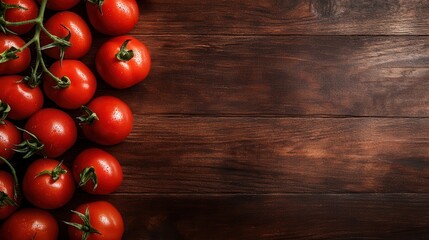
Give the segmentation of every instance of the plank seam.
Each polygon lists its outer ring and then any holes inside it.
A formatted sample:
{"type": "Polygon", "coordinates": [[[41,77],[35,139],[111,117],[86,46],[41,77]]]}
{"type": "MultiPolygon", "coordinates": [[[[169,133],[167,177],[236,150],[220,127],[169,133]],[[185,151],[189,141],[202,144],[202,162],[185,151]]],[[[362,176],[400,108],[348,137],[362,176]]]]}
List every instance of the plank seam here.
{"type": "Polygon", "coordinates": [[[407,195],[412,196],[422,196],[426,195],[429,196],[429,193],[423,192],[425,193],[401,192],[392,193],[372,192],[355,192],[333,193],[320,192],[296,193],[142,193],[144,192],[139,193],[135,192],[136,193],[128,192],[117,192],[110,195],[123,196],[213,196],[211,197],[220,196],[309,196],[313,195],[334,196],[349,196],[353,195],[372,196],[400,196],[398,195],[405,196],[407,195]]]}
{"type": "Polygon", "coordinates": [[[398,116],[394,115],[390,116],[374,115],[328,115],[321,114],[297,115],[292,115],[288,114],[284,115],[273,115],[267,114],[265,115],[253,114],[200,114],[153,114],[139,113],[135,113],[136,116],[140,116],[148,118],[182,118],[186,117],[191,118],[255,118],[259,118],[263,119],[268,118],[276,118],[289,119],[287,118],[296,119],[339,119],[344,118],[351,119],[355,118],[356,119],[429,119],[429,116],[398,116]]]}

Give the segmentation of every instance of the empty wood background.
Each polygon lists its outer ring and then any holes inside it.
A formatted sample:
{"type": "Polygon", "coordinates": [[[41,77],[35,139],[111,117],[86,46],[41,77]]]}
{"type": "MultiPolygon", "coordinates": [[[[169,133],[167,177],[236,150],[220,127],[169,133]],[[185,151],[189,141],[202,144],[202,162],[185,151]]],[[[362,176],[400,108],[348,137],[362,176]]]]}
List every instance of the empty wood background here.
{"type": "MultiPolygon", "coordinates": [[[[421,239],[429,239],[429,0],[209,0],[141,0],[139,4],[141,12],[139,24],[131,33],[147,45],[152,55],[153,65],[149,78],[145,82],[127,90],[115,90],[101,83],[97,95],[115,95],[129,103],[135,115],[134,130],[125,143],[103,148],[118,157],[124,169],[124,182],[118,192],[109,196],[95,197],[79,192],[67,208],[72,208],[81,203],[96,199],[106,199],[116,205],[122,213],[126,224],[125,239],[421,239]]],[[[83,60],[92,67],[97,46],[110,37],[96,34],[93,49],[83,60]]],[[[89,145],[82,137],[73,150],[66,155],[69,163],[78,151],[89,145]]],[[[53,211],[59,219],[69,216],[68,209],[53,211]]]]}

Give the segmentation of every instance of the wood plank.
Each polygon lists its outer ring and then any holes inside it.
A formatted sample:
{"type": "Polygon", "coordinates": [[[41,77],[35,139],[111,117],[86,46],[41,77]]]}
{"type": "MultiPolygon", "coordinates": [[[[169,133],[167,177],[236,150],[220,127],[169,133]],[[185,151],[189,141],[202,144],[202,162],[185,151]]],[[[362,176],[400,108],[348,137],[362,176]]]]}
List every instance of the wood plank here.
{"type": "Polygon", "coordinates": [[[139,1],[141,12],[140,23],[133,33],[160,34],[226,35],[292,35],[297,34],[310,35],[416,35],[429,34],[429,22],[423,21],[429,17],[429,1],[425,0],[362,0],[358,1],[352,0],[299,0],[277,1],[270,0],[250,1],[245,0],[211,1],[190,0],[178,2],[173,0],[150,0],[146,1],[139,1]]]}
{"type": "MultiPolygon", "coordinates": [[[[137,37],[148,45],[153,57],[153,66],[149,78],[141,84],[125,91],[112,90],[100,81],[99,95],[117,95],[129,103],[136,114],[266,115],[331,115],[376,116],[429,117],[429,82],[425,80],[429,77],[429,52],[428,37],[406,37],[326,36],[303,37],[299,36],[276,37],[186,36],[141,36],[137,37]]],[[[84,61],[93,66],[94,49],[84,61]]],[[[100,44],[105,38],[95,41],[95,45],[100,44]]]]}
{"type": "MultiPolygon", "coordinates": [[[[118,191],[122,193],[306,193],[380,192],[385,193],[408,192],[429,193],[429,123],[427,119],[411,118],[399,119],[389,118],[275,118],[221,117],[159,117],[137,116],[133,131],[125,143],[104,148],[116,156],[124,167],[124,184],[118,191]]],[[[88,147],[93,145],[83,140],[76,145],[76,150],[88,147]]],[[[73,159],[72,155],[64,159],[73,159]]]]}
{"type": "MultiPolygon", "coordinates": [[[[66,207],[52,211],[59,221],[66,220],[75,206],[90,200],[105,199],[115,204],[124,215],[126,230],[124,239],[427,239],[429,235],[429,125],[428,68],[429,0],[291,0],[287,1],[271,0],[250,1],[238,0],[200,1],[147,0],[138,2],[142,11],[139,25],[130,33],[147,43],[153,58],[153,70],[147,82],[127,90],[114,90],[101,83],[97,95],[111,94],[124,99],[134,110],[136,121],[134,131],[124,144],[103,148],[117,156],[123,166],[125,181],[117,193],[106,196],[90,196],[79,191],[66,207]]],[[[68,166],[80,149],[95,146],[80,137],[77,146],[62,158],[68,166]]],[[[94,55],[98,46],[110,37],[95,34],[93,50],[83,60],[94,69],[94,55]]],[[[30,161],[20,161],[20,173],[30,161]]],[[[61,224],[61,239],[65,239],[65,225],[61,224]]],[[[83,1],[77,10],[83,13],[83,1]]]]}
{"type": "MultiPolygon", "coordinates": [[[[126,232],[123,239],[247,239],[251,240],[256,239],[427,239],[429,232],[429,194],[423,194],[296,194],[290,195],[160,195],[116,195],[100,198],[106,199],[116,205],[123,215],[125,220],[126,232]]],[[[78,204],[88,201],[88,196],[82,196],[77,201],[62,209],[53,213],[60,220],[68,219],[69,214],[67,209],[72,208],[78,204]]],[[[65,226],[61,223],[61,232],[65,232],[65,226]]],[[[97,197],[90,200],[101,199],[97,197]]]]}

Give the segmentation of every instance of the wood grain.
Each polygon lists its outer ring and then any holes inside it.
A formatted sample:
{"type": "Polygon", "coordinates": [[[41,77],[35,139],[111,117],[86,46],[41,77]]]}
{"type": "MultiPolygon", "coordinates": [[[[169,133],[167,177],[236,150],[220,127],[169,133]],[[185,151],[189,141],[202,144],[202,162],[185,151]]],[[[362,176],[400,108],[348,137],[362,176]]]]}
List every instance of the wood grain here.
{"type": "MultiPolygon", "coordinates": [[[[424,193],[429,191],[429,147],[429,123],[427,119],[411,118],[400,119],[390,118],[285,118],[201,117],[156,117],[138,116],[132,133],[125,143],[104,149],[118,157],[124,168],[124,183],[118,192],[127,193],[243,193],[247,194],[264,193],[317,193],[335,192],[339,193],[356,192],[420,192],[424,193]]],[[[89,143],[81,142],[81,148],[88,147],[89,143]]]]}
{"type": "Polygon", "coordinates": [[[395,0],[290,0],[285,1],[277,0],[261,0],[256,2],[244,0],[213,1],[188,0],[179,2],[172,0],[146,0],[140,2],[141,16],[140,23],[133,33],[143,33],[149,35],[153,34],[218,35],[333,35],[425,35],[429,34],[429,24],[426,20],[429,16],[429,2],[424,0],[409,0],[405,1],[395,0]]]}
{"type": "MultiPolygon", "coordinates": [[[[119,206],[127,222],[125,239],[426,239],[428,235],[428,122],[429,113],[428,84],[428,15],[429,1],[354,1],[350,0],[232,1],[195,1],[148,0],[139,2],[141,10],[141,22],[132,33],[149,46],[153,60],[152,72],[145,82],[124,92],[112,89],[101,83],[98,95],[111,94],[123,98],[132,108],[136,117],[135,129],[125,143],[108,149],[119,158],[124,168],[124,184],[116,194],[105,198],[119,206]]],[[[93,50],[85,59],[90,65],[95,54],[93,50]]],[[[102,36],[94,42],[98,45],[107,38],[102,36]]],[[[70,205],[90,199],[75,199],[70,205]]],[[[89,146],[84,140],[78,147],[89,146]]]]}
{"type": "MultiPolygon", "coordinates": [[[[51,211],[59,221],[68,219],[71,209],[84,202],[105,199],[116,205],[124,217],[126,228],[124,239],[403,239],[428,239],[429,230],[429,82],[429,0],[262,0],[258,1],[232,0],[207,1],[203,0],[138,0],[141,12],[138,26],[130,33],[148,46],[153,62],[149,78],[141,84],[125,90],[114,90],[99,79],[97,95],[114,95],[128,103],[134,112],[135,122],[133,132],[124,143],[109,147],[98,146],[85,140],[81,134],[75,147],[61,158],[70,166],[74,158],[82,149],[93,146],[100,147],[117,156],[123,166],[124,183],[115,194],[104,196],[91,196],[79,190],[67,207],[51,211]]],[[[99,46],[111,37],[95,33],[92,50],[82,60],[95,71],[94,57],[99,46]]],[[[18,170],[22,176],[28,162],[20,161],[18,170]]],[[[72,10],[84,14],[84,2],[72,10]]],[[[61,239],[66,239],[66,226],[61,224],[61,239]]],[[[32,206],[24,200],[23,206],[32,206]]],[[[70,111],[75,117],[78,111],[70,111]]],[[[54,106],[48,101],[46,106],[54,106]]]]}
{"type": "MultiPolygon", "coordinates": [[[[315,194],[261,195],[222,195],[114,195],[107,199],[121,211],[125,217],[126,232],[123,239],[141,240],[146,239],[247,239],[251,240],[264,239],[411,239],[425,239],[429,233],[429,208],[427,204],[429,198],[428,194],[315,194]]],[[[53,212],[58,219],[67,219],[71,213],[61,211],[53,212]]],[[[70,207],[88,201],[88,198],[76,200],[70,207]]],[[[100,198],[91,198],[92,202],[100,198]]],[[[65,226],[61,225],[63,232],[65,226]]]]}
{"type": "MultiPolygon", "coordinates": [[[[149,46],[154,63],[149,78],[142,84],[127,90],[126,94],[108,87],[100,80],[100,89],[98,94],[118,95],[130,104],[136,114],[245,115],[276,115],[291,116],[304,115],[429,117],[429,84],[426,80],[429,76],[429,60],[428,37],[407,37],[340,36],[334,38],[327,36],[304,37],[298,36],[272,37],[268,36],[244,37],[218,36],[140,36],[138,38],[149,46]]],[[[93,66],[94,49],[84,61],[93,66]]],[[[100,44],[106,39],[100,38],[94,44],[100,44]]]]}

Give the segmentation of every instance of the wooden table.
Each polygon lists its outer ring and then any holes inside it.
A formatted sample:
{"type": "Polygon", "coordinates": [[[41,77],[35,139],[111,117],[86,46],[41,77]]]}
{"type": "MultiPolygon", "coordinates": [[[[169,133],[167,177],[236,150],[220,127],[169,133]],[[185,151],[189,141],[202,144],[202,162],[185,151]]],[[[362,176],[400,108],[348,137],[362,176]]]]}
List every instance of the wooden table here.
{"type": "MultiPolygon", "coordinates": [[[[131,34],[146,43],[152,54],[153,64],[150,76],[144,83],[126,90],[115,90],[101,83],[97,95],[117,95],[130,105],[135,115],[135,125],[132,133],[124,144],[103,148],[117,156],[123,165],[124,181],[118,192],[110,196],[94,197],[79,192],[68,207],[93,199],[106,199],[116,205],[122,213],[126,223],[125,239],[407,239],[429,239],[429,0],[259,0],[218,0],[145,0],[139,2],[141,13],[139,25],[131,34]]],[[[83,60],[92,66],[96,48],[109,37],[100,35],[95,39],[93,51],[83,60]]],[[[66,210],[57,210],[56,216],[70,215],[66,210]]],[[[83,139],[76,147],[84,149],[88,144],[83,139]]]]}

